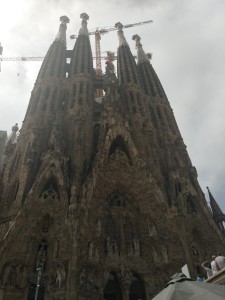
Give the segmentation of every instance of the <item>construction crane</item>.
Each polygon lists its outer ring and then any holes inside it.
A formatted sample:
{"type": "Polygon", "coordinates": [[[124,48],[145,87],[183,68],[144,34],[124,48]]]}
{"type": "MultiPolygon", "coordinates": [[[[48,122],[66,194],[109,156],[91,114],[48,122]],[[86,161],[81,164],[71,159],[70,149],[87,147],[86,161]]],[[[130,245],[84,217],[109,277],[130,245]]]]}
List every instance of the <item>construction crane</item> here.
{"type": "Polygon", "coordinates": [[[23,56],[19,57],[0,57],[0,61],[43,61],[44,57],[26,57],[23,56]]]}
{"type": "MultiPolygon", "coordinates": [[[[105,34],[109,32],[117,30],[117,28],[113,27],[99,27],[94,30],[95,31],[91,31],[90,30],[89,35],[94,35],[95,37],[95,48],[96,56],[92,58],[96,60],[96,75],[102,75],[102,68],[101,61],[102,59],[106,59],[109,57],[102,57],[101,54],[101,47],[100,45],[101,35],[105,34]]],[[[43,57],[2,57],[3,48],[0,42],[0,72],[1,70],[1,61],[41,61],[45,58],[43,57]]],[[[147,21],[143,21],[137,23],[127,24],[122,27],[126,28],[129,28],[137,26],[145,25],[154,22],[151,20],[147,21]]],[[[74,39],[78,37],[75,35],[71,35],[69,38],[74,39]]],[[[116,59],[116,57],[113,58],[116,59]]]]}
{"type": "MultiPolygon", "coordinates": [[[[26,57],[22,56],[20,57],[0,57],[0,62],[3,61],[25,61],[23,62],[30,61],[43,61],[44,59],[44,57],[43,56],[37,57],[32,56],[30,57],[26,57]]],[[[109,56],[100,56],[100,59],[103,60],[108,60],[109,58],[109,56]]],[[[146,55],[150,60],[152,55],[151,53],[146,53],[146,55]]],[[[113,60],[116,60],[117,58],[117,56],[113,55],[113,60]]],[[[95,60],[98,58],[95,56],[92,58],[95,60]]],[[[136,59],[138,57],[135,55],[132,56],[136,59]]]]}
{"type": "MultiPolygon", "coordinates": [[[[89,35],[93,35],[95,36],[95,40],[96,62],[96,75],[102,75],[101,56],[101,47],[100,45],[101,35],[105,34],[109,32],[117,30],[117,28],[113,27],[99,27],[94,30],[89,32],[89,35]]],[[[151,20],[147,21],[144,21],[136,23],[131,24],[127,24],[122,27],[126,28],[129,28],[137,26],[145,25],[154,22],[151,20]]],[[[73,39],[77,38],[77,35],[71,35],[70,38],[73,39]]]]}

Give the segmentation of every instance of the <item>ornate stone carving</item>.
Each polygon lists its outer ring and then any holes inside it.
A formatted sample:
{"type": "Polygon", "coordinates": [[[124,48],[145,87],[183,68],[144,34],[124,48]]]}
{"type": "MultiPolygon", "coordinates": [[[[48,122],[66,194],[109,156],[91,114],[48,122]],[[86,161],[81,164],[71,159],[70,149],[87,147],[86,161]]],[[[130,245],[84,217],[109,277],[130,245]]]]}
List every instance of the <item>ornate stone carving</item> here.
{"type": "Polygon", "coordinates": [[[166,263],[168,263],[168,252],[165,246],[163,245],[161,245],[161,250],[163,261],[166,263]]]}
{"type": "Polygon", "coordinates": [[[130,287],[132,278],[132,275],[130,271],[125,264],[121,264],[120,269],[119,276],[118,276],[120,280],[122,286],[126,289],[128,289],[130,287]]]}
{"type": "Polygon", "coordinates": [[[19,263],[8,263],[4,268],[2,274],[2,284],[3,286],[7,286],[19,288],[24,288],[26,281],[26,267],[23,265],[19,263]]]}
{"type": "Polygon", "coordinates": [[[56,192],[50,184],[50,187],[44,191],[42,193],[40,199],[41,200],[49,201],[58,200],[58,196],[56,192]]]}
{"type": "Polygon", "coordinates": [[[85,297],[90,297],[94,295],[95,294],[99,294],[99,288],[96,284],[92,273],[91,270],[86,267],[82,269],[79,275],[79,290],[81,295],[85,297]]]}
{"type": "Polygon", "coordinates": [[[101,235],[101,221],[102,220],[98,219],[96,229],[96,233],[98,237],[101,235]]]}
{"type": "Polygon", "coordinates": [[[136,256],[140,256],[140,244],[138,239],[136,239],[138,238],[134,239],[133,244],[134,242],[134,255],[136,256]]]}
{"type": "Polygon", "coordinates": [[[55,279],[55,284],[58,289],[59,289],[65,286],[66,278],[66,273],[67,275],[65,265],[63,262],[59,262],[56,267],[55,272],[56,276],[55,279]]]}
{"type": "Polygon", "coordinates": [[[113,256],[113,243],[111,241],[109,236],[108,235],[106,239],[106,243],[107,255],[109,256],[113,256]]]}
{"type": "Polygon", "coordinates": [[[88,259],[91,260],[93,259],[93,256],[94,244],[92,240],[89,244],[88,251],[88,259]]]}
{"type": "Polygon", "coordinates": [[[36,268],[39,268],[40,267],[44,269],[46,260],[47,250],[47,241],[43,239],[40,244],[39,247],[37,255],[36,264],[36,268]]]}
{"type": "Polygon", "coordinates": [[[148,233],[149,237],[153,237],[157,235],[157,231],[155,225],[154,226],[153,222],[151,222],[148,218],[147,222],[148,228],[148,233]]]}

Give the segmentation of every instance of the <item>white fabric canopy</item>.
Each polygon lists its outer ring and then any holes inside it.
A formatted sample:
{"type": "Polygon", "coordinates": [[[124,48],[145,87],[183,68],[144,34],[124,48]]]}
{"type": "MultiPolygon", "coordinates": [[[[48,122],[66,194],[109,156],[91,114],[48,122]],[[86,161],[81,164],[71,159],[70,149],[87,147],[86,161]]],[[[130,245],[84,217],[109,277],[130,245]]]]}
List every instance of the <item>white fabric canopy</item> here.
{"type": "Polygon", "coordinates": [[[155,297],[151,300],[206,300],[225,300],[225,286],[220,285],[201,282],[193,281],[181,281],[183,282],[178,282],[169,285],[155,297]]]}

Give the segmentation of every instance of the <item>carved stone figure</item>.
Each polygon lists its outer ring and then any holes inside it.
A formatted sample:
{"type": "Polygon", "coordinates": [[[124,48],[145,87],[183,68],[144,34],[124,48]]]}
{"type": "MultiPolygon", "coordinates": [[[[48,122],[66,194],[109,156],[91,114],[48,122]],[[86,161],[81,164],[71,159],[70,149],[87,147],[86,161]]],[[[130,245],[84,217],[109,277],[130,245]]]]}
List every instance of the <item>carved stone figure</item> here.
{"type": "Polygon", "coordinates": [[[71,192],[70,203],[76,203],[76,188],[75,184],[74,184],[71,189],[71,192]]]}
{"type": "Polygon", "coordinates": [[[127,288],[130,287],[131,281],[131,273],[128,269],[125,264],[121,264],[120,269],[119,278],[121,283],[123,287],[127,288]]]}
{"type": "Polygon", "coordinates": [[[2,284],[5,285],[10,285],[12,284],[13,268],[10,262],[5,268],[3,275],[2,284]]]}
{"type": "Polygon", "coordinates": [[[148,233],[149,237],[152,237],[157,235],[157,233],[155,225],[149,220],[147,221],[148,229],[148,233]]]}
{"type": "Polygon", "coordinates": [[[101,234],[101,221],[102,220],[98,219],[96,229],[96,231],[98,238],[101,234]]]}
{"type": "Polygon", "coordinates": [[[113,246],[114,250],[114,254],[115,256],[119,256],[119,250],[117,242],[115,240],[114,244],[114,248],[113,246]]]}
{"type": "Polygon", "coordinates": [[[54,259],[58,257],[59,245],[59,240],[56,240],[54,244],[53,253],[53,257],[54,259]]]}
{"type": "Polygon", "coordinates": [[[168,263],[168,252],[164,245],[161,245],[162,256],[165,263],[168,263]]]}
{"type": "Polygon", "coordinates": [[[90,271],[85,268],[83,268],[80,273],[79,278],[79,289],[82,296],[86,297],[90,297],[91,295],[96,293],[96,288],[93,277],[90,271]]]}
{"type": "Polygon", "coordinates": [[[47,249],[47,244],[46,240],[42,240],[41,245],[40,243],[40,247],[38,251],[36,264],[36,268],[40,267],[44,268],[46,259],[47,249]]]}
{"type": "Polygon", "coordinates": [[[65,266],[63,262],[62,262],[58,264],[56,268],[56,277],[55,281],[56,287],[60,289],[65,283],[66,277],[66,273],[65,266]]]}
{"type": "Polygon", "coordinates": [[[133,246],[129,243],[127,247],[127,252],[128,256],[133,256],[134,252],[133,246]]]}
{"type": "Polygon", "coordinates": [[[106,244],[107,252],[108,256],[112,256],[113,254],[113,245],[108,235],[106,239],[106,244]]]}
{"type": "Polygon", "coordinates": [[[26,267],[24,265],[20,264],[19,264],[15,266],[15,286],[19,288],[24,288],[24,287],[26,283],[26,267]]]}
{"type": "Polygon", "coordinates": [[[134,239],[134,252],[135,256],[140,256],[140,244],[138,239],[134,239]]]}
{"type": "Polygon", "coordinates": [[[88,256],[89,260],[92,260],[93,256],[93,251],[94,245],[92,240],[89,244],[88,252],[88,256]]]}

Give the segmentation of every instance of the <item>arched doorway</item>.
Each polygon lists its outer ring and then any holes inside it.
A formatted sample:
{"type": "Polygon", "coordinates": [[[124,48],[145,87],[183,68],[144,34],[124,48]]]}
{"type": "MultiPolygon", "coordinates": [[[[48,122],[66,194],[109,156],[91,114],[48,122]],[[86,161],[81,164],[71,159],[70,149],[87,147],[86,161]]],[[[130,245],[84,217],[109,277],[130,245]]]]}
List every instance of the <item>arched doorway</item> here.
{"type": "Polygon", "coordinates": [[[115,273],[114,272],[110,272],[108,278],[108,280],[105,286],[104,291],[104,300],[122,300],[122,295],[119,282],[115,273]]]}
{"type": "Polygon", "coordinates": [[[145,291],[144,283],[136,274],[132,274],[132,281],[131,285],[130,290],[129,300],[146,300],[145,291]]]}
{"type": "MultiPolygon", "coordinates": [[[[37,288],[36,284],[31,284],[29,288],[28,296],[27,300],[33,300],[35,299],[36,289],[37,288]]],[[[44,300],[44,286],[42,285],[41,284],[39,288],[37,300],[44,300]]]]}

